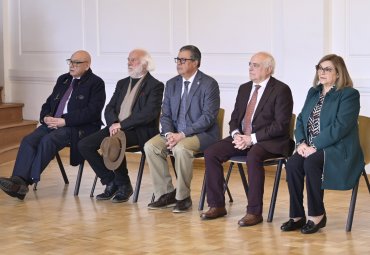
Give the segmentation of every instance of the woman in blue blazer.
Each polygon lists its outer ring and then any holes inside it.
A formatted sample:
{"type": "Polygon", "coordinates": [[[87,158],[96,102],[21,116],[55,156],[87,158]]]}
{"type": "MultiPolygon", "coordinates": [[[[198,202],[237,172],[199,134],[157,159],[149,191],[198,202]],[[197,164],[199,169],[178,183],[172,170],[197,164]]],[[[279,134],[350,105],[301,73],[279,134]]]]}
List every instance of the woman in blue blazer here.
{"type": "Polygon", "coordinates": [[[289,231],[300,229],[303,234],[315,233],[321,228],[325,227],[327,221],[323,199],[324,189],[345,190],[352,189],[360,176],[365,163],[359,141],[358,128],[358,118],[360,106],[359,93],[354,87],[342,57],[333,54],[322,57],[317,66],[313,86],[309,91],[302,110],[297,119],[295,134],[297,145],[295,154],[288,160],[286,168],[288,185],[290,196],[290,219],[281,226],[281,231],[289,231]],[[307,223],[303,203],[304,177],[306,182],[308,214],[307,223]]]}

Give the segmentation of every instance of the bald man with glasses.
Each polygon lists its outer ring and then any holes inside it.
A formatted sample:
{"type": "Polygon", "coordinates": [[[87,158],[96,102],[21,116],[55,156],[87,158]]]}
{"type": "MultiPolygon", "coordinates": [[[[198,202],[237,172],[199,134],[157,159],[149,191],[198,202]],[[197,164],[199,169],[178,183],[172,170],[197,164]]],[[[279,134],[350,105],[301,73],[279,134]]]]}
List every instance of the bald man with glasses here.
{"type": "Polygon", "coordinates": [[[28,186],[39,181],[42,172],[59,151],[70,144],[70,161],[71,165],[75,166],[81,163],[83,159],[77,148],[78,141],[84,137],[99,130],[102,124],[101,117],[102,110],[104,106],[106,97],[104,81],[99,77],[93,73],[90,67],[91,63],[90,53],[80,50],[72,54],[71,58],[66,60],[69,67],[69,72],[62,75],[58,78],[51,94],[42,106],[40,116],[40,121],[41,125],[32,133],[24,137],[19,148],[12,175],[10,178],[0,178],[0,187],[7,195],[23,200],[29,190],[28,186]]]}

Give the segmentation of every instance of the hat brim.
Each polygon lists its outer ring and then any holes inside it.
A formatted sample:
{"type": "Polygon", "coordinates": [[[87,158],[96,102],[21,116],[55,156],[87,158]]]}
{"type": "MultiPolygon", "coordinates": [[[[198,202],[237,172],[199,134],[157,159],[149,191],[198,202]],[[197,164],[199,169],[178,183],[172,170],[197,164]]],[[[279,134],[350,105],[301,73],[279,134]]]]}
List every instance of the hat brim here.
{"type": "Polygon", "coordinates": [[[102,152],[103,161],[106,168],[113,171],[117,169],[122,163],[125,156],[126,144],[126,138],[125,133],[121,130],[119,130],[114,136],[110,137],[110,136],[103,139],[100,148],[102,152]],[[118,138],[120,145],[121,148],[120,153],[117,159],[113,161],[109,159],[108,154],[108,150],[110,142],[110,139],[116,139],[118,138]]]}

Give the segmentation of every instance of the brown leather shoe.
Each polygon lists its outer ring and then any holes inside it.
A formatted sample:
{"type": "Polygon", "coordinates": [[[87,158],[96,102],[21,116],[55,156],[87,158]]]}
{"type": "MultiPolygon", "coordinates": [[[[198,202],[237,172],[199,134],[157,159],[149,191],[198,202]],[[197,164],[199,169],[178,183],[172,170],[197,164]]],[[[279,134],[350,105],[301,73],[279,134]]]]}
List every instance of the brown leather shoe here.
{"type": "Polygon", "coordinates": [[[239,226],[243,227],[247,226],[251,226],[256,225],[262,222],[263,220],[263,219],[262,215],[257,215],[249,214],[247,213],[243,218],[238,221],[239,226]]]}
{"type": "Polygon", "coordinates": [[[225,216],[227,213],[225,207],[210,207],[208,211],[206,212],[204,212],[200,215],[201,219],[206,220],[214,219],[225,216]]]}

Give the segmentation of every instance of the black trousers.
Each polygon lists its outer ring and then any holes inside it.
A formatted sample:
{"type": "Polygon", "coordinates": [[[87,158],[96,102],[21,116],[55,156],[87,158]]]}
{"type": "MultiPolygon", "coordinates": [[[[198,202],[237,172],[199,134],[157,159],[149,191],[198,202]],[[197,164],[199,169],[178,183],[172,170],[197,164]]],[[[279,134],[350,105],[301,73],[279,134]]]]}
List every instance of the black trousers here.
{"type": "MultiPolygon", "coordinates": [[[[107,169],[104,163],[102,156],[98,152],[100,145],[104,138],[108,137],[110,135],[109,131],[109,127],[105,127],[105,128],[89,136],[84,138],[79,142],[78,147],[81,154],[88,162],[96,174],[101,180],[101,184],[105,185],[109,183],[114,180],[114,183],[119,186],[121,185],[125,185],[130,183],[127,166],[126,157],[124,159],[121,165],[114,171],[107,169]]],[[[126,136],[126,148],[138,144],[138,140],[135,132],[131,131],[124,131],[126,136]]]]}
{"type": "Polygon", "coordinates": [[[48,164],[55,156],[57,152],[67,146],[71,140],[71,129],[68,127],[64,127],[56,129],[49,129],[46,125],[42,125],[30,134],[24,137],[20,145],[12,175],[21,177],[29,184],[40,181],[41,174],[48,164]]]}
{"type": "Polygon", "coordinates": [[[305,210],[303,204],[303,199],[304,179],[306,178],[307,201],[308,211],[308,216],[318,216],[325,213],[323,198],[324,196],[324,191],[321,187],[322,183],[322,179],[324,159],[324,154],[323,150],[320,150],[306,158],[303,157],[297,153],[290,157],[286,165],[287,179],[290,196],[290,212],[289,214],[291,218],[301,217],[305,217],[305,210]]]}

